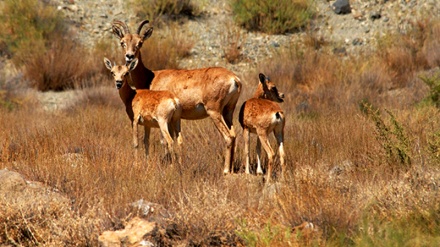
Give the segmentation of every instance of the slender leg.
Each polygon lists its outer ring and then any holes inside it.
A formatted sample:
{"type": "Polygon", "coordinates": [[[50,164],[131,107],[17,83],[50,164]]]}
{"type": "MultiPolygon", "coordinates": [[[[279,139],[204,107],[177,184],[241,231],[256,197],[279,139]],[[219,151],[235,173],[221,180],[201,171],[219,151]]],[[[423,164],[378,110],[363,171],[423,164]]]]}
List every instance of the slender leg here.
{"type": "Polygon", "coordinates": [[[133,144],[134,148],[138,148],[138,124],[139,118],[137,117],[135,117],[132,123],[132,132],[133,144]]]}
{"type": "Polygon", "coordinates": [[[276,138],[279,150],[278,152],[279,152],[281,167],[281,179],[284,180],[285,176],[286,167],[285,166],[285,155],[283,142],[284,138],[284,132],[282,128],[280,131],[275,130],[274,133],[274,134],[276,138]]]}
{"type": "Polygon", "coordinates": [[[233,167],[234,157],[236,150],[236,133],[233,124],[233,116],[236,104],[237,104],[239,94],[237,97],[231,100],[231,101],[228,105],[224,107],[222,115],[225,123],[229,130],[232,140],[230,149],[226,152],[230,152],[229,159],[230,160],[229,164],[226,163],[226,158],[225,161],[225,167],[227,164],[230,168],[229,172],[233,172],[234,168],[233,167]]]}
{"type": "Polygon", "coordinates": [[[269,141],[267,137],[267,133],[264,131],[260,131],[262,132],[257,132],[262,145],[266,152],[268,157],[268,159],[267,178],[266,183],[268,183],[270,182],[272,169],[273,164],[274,152],[270,145],[269,141]]]}
{"type": "Polygon", "coordinates": [[[174,153],[173,146],[173,140],[169,132],[168,127],[168,123],[164,120],[159,120],[158,123],[163,137],[166,141],[167,145],[167,155],[171,155],[172,164],[173,162],[174,164],[174,160],[173,153],[174,153]]]}
{"type": "Polygon", "coordinates": [[[173,121],[169,126],[170,133],[173,139],[174,144],[176,141],[178,145],[176,156],[178,156],[178,163],[182,164],[182,145],[183,141],[181,133],[181,120],[179,119],[175,120],[173,120],[173,121]]]}
{"type": "Polygon", "coordinates": [[[257,137],[256,151],[257,155],[257,175],[263,175],[263,172],[261,162],[261,142],[259,138],[257,137]]]}
{"type": "Polygon", "coordinates": [[[222,115],[218,112],[216,111],[208,110],[207,112],[208,114],[212,119],[215,125],[220,132],[223,136],[226,142],[225,155],[224,169],[223,173],[228,174],[231,170],[232,163],[233,157],[233,146],[235,143],[235,132],[230,130],[224,120],[222,115]]]}
{"type": "Polygon", "coordinates": [[[245,172],[246,174],[250,174],[250,167],[249,169],[250,163],[249,150],[250,140],[250,136],[249,129],[245,127],[244,126],[243,133],[244,140],[245,146],[244,150],[245,156],[245,163],[246,161],[245,168],[245,172]]]}
{"type": "Polygon", "coordinates": [[[149,153],[149,143],[150,131],[150,127],[144,126],[144,142],[146,158],[147,160],[149,153]]]}

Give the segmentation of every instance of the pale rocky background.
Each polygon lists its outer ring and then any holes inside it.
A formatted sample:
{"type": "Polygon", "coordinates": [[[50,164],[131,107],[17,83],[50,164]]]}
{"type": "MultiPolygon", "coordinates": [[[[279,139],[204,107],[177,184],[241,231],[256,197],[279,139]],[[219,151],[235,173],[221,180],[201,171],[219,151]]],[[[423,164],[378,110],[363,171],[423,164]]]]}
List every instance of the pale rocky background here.
{"type": "MultiPolygon", "coordinates": [[[[191,55],[180,62],[181,67],[188,68],[211,66],[215,65],[227,67],[238,73],[242,72],[255,66],[257,62],[271,57],[272,53],[278,49],[300,43],[306,34],[302,32],[280,35],[271,35],[243,30],[233,24],[232,12],[227,0],[196,0],[202,7],[202,13],[201,17],[186,21],[180,25],[181,33],[195,42],[191,55]],[[241,34],[241,48],[244,59],[236,64],[229,64],[224,57],[222,36],[231,28],[237,28],[241,34]]],[[[355,54],[373,49],[377,38],[389,32],[407,32],[410,23],[422,18],[440,16],[440,2],[436,0],[350,0],[351,13],[345,14],[336,14],[333,8],[335,1],[315,0],[315,6],[318,16],[310,32],[319,39],[332,43],[340,51],[345,49],[348,54],[355,54]]],[[[59,10],[64,12],[78,32],[78,38],[91,46],[100,39],[116,39],[111,33],[111,20],[116,19],[128,22],[132,29],[143,19],[126,10],[127,1],[117,0],[82,1],[78,0],[52,0],[59,10]]]]}

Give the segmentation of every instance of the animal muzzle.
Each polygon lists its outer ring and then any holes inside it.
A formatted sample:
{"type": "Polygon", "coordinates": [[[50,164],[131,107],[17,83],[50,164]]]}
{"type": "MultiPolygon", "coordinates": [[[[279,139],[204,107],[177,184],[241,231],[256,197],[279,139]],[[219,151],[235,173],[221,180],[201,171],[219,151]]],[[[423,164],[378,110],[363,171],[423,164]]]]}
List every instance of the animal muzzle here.
{"type": "Polygon", "coordinates": [[[279,102],[284,102],[284,93],[280,93],[279,92],[278,97],[279,102]]]}
{"type": "Polygon", "coordinates": [[[130,64],[130,63],[135,57],[135,55],[130,53],[131,54],[127,54],[125,55],[126,65],[130,64]]]}
{"type": "Polygon", "coordinates": [[[122,87],[123,83],[122,81],[116,81],[116,83],[115,84],[117,89],[120,89],[122,87]]]}

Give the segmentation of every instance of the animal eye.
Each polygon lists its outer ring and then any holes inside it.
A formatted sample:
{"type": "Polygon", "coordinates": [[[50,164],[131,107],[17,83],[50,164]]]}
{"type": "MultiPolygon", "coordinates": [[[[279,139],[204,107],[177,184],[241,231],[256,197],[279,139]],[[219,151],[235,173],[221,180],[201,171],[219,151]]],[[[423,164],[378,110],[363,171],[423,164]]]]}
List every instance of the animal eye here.
{"type": "Polygon", "coordinates": [[[115,73],[113,72],[110,73],[112,74],[110,75],[115,76],[115,73]]]}
{"type": "Polygon", "coordinates": [[[127,47],[125,46],[127,45],[123,42],[120,43],[123,48],[127,47]]]}

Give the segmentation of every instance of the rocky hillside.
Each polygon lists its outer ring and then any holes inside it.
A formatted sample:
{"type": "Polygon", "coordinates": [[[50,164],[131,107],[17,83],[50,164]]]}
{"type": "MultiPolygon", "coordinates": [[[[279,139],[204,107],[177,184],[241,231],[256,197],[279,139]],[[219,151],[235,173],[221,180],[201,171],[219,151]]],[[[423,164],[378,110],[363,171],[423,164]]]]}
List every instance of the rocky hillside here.
{"type": "MultiPolygon", "coordinates": [[[[201,17],[186,22],[180,26],[182,34],[195,42],[190,56],[181,61],[181,67],[190,68],[215,65],[227,67],[239,73],[255,66],[258,61],[270,57],[274,50],[289,46],[294,43],[300,45],[307,35],[332,44],[333,51],[345,54],[367,51],[374,48],[374,44],[378,37],[388,32],[405,32],[414,21],[432,17],[440,16],[440,2],[436,0],[339,0],[335,1],[317,0],[314,7],[318,15],[309,33],[303,32],[281,35],[268,35],[263,33],[249,32],[233,25],[232,13],[227,0],[206,0],[203,5],[203,13],[201,17]],[[224,40],[222,36],[232,28],[236,29],[240,36],[240,49],[243,57],[238,63],[232,64],[228,63],[224,57],[224,40]]],[[[81,40],[87,44],[91,44],[102,38],[114,39],[110,32],[111,28],[110,24],[113,19],[121,19],[134,25],[140,21],[134,14],[126,10],[126,1],[118,0],[83,1],[67,0],[52,0],[59,10],[63,11],[72,24],[72,28],[76,29],[81,40]]]]}

